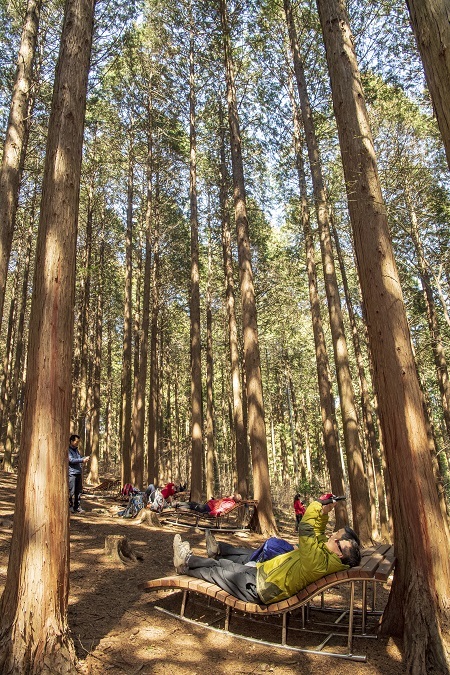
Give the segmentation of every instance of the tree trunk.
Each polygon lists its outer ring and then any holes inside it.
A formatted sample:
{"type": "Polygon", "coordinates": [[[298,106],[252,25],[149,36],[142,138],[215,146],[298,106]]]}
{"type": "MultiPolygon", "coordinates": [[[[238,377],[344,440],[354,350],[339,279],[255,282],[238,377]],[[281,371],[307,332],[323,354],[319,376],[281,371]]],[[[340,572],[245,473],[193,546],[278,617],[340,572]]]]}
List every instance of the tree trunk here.
{"type": "Polygon", "coordinates": [[[0,389],[0,435],[1,445],[4,447],[5,435],[3,430],[7,412],[9,408],[8,404],[9,400],[12,361],[13,355],[14,337],[16,317],[17,298],[16,298],[18,278],[18,269],[14,276],[14,280],[9,312],[8,317],[8,324],[3,362],[3,366],[0,389]]]}
{"type": "Polygon", "coordinates": [[[373,408],[370,401],[369,388],[365,372],[363,357],[356,318],[350,293],[345,265],[338,236],[332,219],[331,222],[332,232],[339,264],[346,303],[351,329],[355,356],[357,365],[360,384],[362,414],[367,452],[367,470],[371,492],[372,526],[372,539],[378,539],[375,493],[377,494],[381,536],[385,541],[389,541],[388,515],[386,509],[384,484],[381,469],[381,462],[380,453],[377,443],[377,438],[373,408]]]}
{"type": "Polygon", "coordinates": [[[211,248],[211,231],[209,222],[208,263],[208,283],[206,295],[207,335],[206,357],[207,377],[207,404],[206,427],[207,444],[206,463],[206,493],[207,499],[213,498],[215,493],[214,488],[214,436],[214,410],[213,387],[214,376],[213,361],[212,317],[211,300],[212,257],[211,248]]]}
{"type": "Polygon", "coordinates": [[[190,325],[191,359],[191,450],[192,457],[191,468],[191,500],[200,502],[202,497],[202,458],[203,446],[202,433],[203,425],[202,402],[201,355],[200,310],[199,267],[198,222],[196,176],[196,130],[195,107],[195,74],[193,29],[191,25],[190,49],[189,53],[190,75],[190,217],[191,239],[191,274],[190,297],[190,325]]]}
{"type": "Polygon", "coordinates": [[[159,306],[159,221],[158,202],[159,198],[158,183],[158,177],[157,175],[156,186],[154,223],[153,256],[153,265],[151,283],[151,316],[150,339],[150,367],[148,433],[148,459],[147,476],[148,484],[154,483],[157,478],[156,464],[157,460],[158,436],[158,389],[159,385],[158,366],[158,328],[159,306]]]}
{"type": "Polygon", "coordinates": [[[124,312],[123,350],[122,361],[121,390],[122,403],[121,410],[121,439],[122,481],[123,485],[131,481],[131,415],[132,393],[132,277],[133,273],[132,260],[133,220],[133,194],[134,190],[133,165],[133,137],[130,137],[130,145],[127,192],[127,214],[126,247],[125,291],[124,312]]]}
{"type": "Polygon", "coordinates": [[[333,104],[337,122],[360,280],[366,312],[382,432],[390,481],[397,562],[392,589],[384,619],[384,629],[394,634],[404,633],[407,672],[419,675],[428,673],[449,674],[450,663],[443,644],[442,629],[449,617],[450,595],[450,551],[448,526],[441,514],[428,446],[426,424],[397,268],[395,264],[385,208],[379,182],[371,131],[346,11],[342,0],[317,0],[332,88],[333,104]]]}
{"type": "MultiPolygon", "coordinates": [[[[321,313],[321,305],[317,285],[317,276],[315,260],[315,249],[310,220],[306,181],[301,143],[299,116],[291,87],[290,89],[294,126],[294,145],[298,178],[299,182],[301,209],[301,217],[305,246],[306,262],[316,359],[320,406],[321,410],[323,439],[332,492],[337,495],[345,495],[344,477],[335,422],[332,388],[329,376],[329,363],[321,313]]],[[[349,523],[345,502],[337,502],[335,509],[336,528],[340,529],[349,523]]]]}
{"type": "Polygon", "coordinates": [[[7,421],[7,430],[5,448],[3,463],[3,471],[8,472],[12,471],[12,454],[14,446],[14,437],[17,420],[17,405],[23,357],[25,317],[28,293],[28,285],[31,257],[31,253],[33,237],[34,209],[29,230],[26,246],[25,261],[24,260],[20,305],[18,316],[18,323],[16,331],[16,342],[13,373],[11,380],[11,385],[9,401],[9,411],[7,421]]]}
{"type": "Polygon", "coordinates": [[[93,25],[93,0],[67,0],[48,131],[30,323],[25,403],[13,531],[6,584],[0,606],[0,671],[4,674],[33,674],[75,673],[75,654],[67,623],[67,611],[69,580],[69,533],[67,455],[65,451],[70,421],[74,291],[78,208],[85,105],[93,25]]]}
{"type": "Polygon", "coordinates": [[[88,381],[89,359],[89,341],[90,297],[91,277],[92,239],[93,215],[93,190],[92,185],[89,188],[86,229],[85,252],[85,270],[83,282],[83,287],[81,311],[80,361],[79,400],[77,433],[80,435],[81,441],[86,451],[88,445],[86,429],[86,418],[88,406],[88,381]]]}
{"type": "Polygon", "coordinates": [[[104,273],[104,235],[102,230],[102,239],[100,245],[100,251],[98,269],[97,301],[96,316],[95,347],[92,381],[93,394],[92,401],[91,428],[90,460],[88,481],[94,485],[98,483],[99,479],[99,437],[100,433],[101,379],[102,347],[103,321],[103,312],[104,298],[103,291],[104,285],[103,281],[104,273]]]}
{"type": "Polygon", "coordinates": [[[220,7],[227,90],[228,112],[231,140],[231,149],[233,176],[235,215],[240,273],[245,372],[246,377],[248,412],[248,427],[252,457],[254,488],[254,495],[258,502],[259,523],[264,536],[268,536],[277,532],[271,497],[264,412],[260,356],[257,325],[256,306],[249,236],[241,142],[234,78],[234,68],[228,22],[226,0],[220,0],[220,7]]]}
{"type": "Polygon", "coordinates": [[[410,188],[406,181],[404,191],[406,204],[409,214],[411,222],[411,229],[412,239],[416,253],[418,264],[418,271],[422,286],[434,359],[439,389],[441,396],[444,420],[448,438],[450,438],[450,384],[447,363],[438,323],[430,276],[427,266],[424,253],[417,216],[413,203],[410,188]]]}
{"type": "Polygon", "coordinates": [[[139,343],[139,365],[136,384],[133,414],[133,432],[135,447],[134,459],[132,469],[133,483],[142,488],[144,477],[144,437],[145,415],[145,393],[147,376],[150,310],[151,283],[152,275],[151,245],[153,214],[153,190],[152,186],[153,176],[153,115],[152,100],[150,91],[148,102],[147,179],[147,198],[145,222],[145,249],[144,282],[142,304],[142,319],[139,343]]]}
{"type": "Polygon", "coordinates": [[[299,95],[309,159],[320,240],[323,268],[334,354],[348,469],[352,505],[353,525],[363,544],[371,543],[372,530],[370,519],[370,509],[368,492],[359,437],[357,412],[349,364],[348,354],[331,242],[328,206],[325,191],[318,145],[307,89],[303,65],[300,56],[294,19],[290,0],[284,0],[284,5],[299,95]]]}
{"type": "Polygon", "coordinates": [[[412,25],[423,64],[426,78],[438,124],[444,144],[447,158],[447,162],[450,168],[450,27],[448,2],[444,0],[406,0],[410,15],[412,25]]]}
{"type": "Polygon", "coordinates": [[[0,176],[0,326],[2,321],[6,282],[14,229],[21,179],[26,151],[30,124],[32,73],[35,54],[40,14],[41,0],[29,0],[22,33],[9,116],[6,132],[0,176]]]}
{"type": "Polygon", "coordinates": [[[238,340],[235,307],[235,299],[230,225],[227,204],[227,175],[225,153],[225,131],[221,116],[220,172],[220,206],[222,234],[222,245],[226,300],[228,323],[228,335],[230,355],[233,415],[232,414],[235,443],[237,480],[236,487],[239,494],[245,499],[248,495],[248,449],[247,436],[244,419],[240,377],[238,340]]]}

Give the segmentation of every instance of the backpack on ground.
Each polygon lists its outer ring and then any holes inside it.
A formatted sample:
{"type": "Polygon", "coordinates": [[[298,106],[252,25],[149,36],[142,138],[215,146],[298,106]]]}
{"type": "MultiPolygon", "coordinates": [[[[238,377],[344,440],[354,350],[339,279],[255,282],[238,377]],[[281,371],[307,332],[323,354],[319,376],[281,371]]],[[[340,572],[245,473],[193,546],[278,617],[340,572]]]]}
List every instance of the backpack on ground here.
{"type": "Polygon", "coordinates": [[[129,501],[125,510],[119,513],[118,515],[127,518],[134,518],[145,506],[144,494],[139,493],[135,495],[130,496],[129,501]]]}
{"type": "Polygon", "coordinates": [[[160,489],[156,487],[156,489],[152,494],[153,500],[152,498],[151,510],[160,513],[163,509],[166,504],[165,500],[160,489]]]}
{"type": "Polygon", "coordinates": [[[128,497],[133,494],[134,490],[133,485],[130,483],[126,483],[123,487],[121,491],[121,495],[125,497],[128,497]]]}

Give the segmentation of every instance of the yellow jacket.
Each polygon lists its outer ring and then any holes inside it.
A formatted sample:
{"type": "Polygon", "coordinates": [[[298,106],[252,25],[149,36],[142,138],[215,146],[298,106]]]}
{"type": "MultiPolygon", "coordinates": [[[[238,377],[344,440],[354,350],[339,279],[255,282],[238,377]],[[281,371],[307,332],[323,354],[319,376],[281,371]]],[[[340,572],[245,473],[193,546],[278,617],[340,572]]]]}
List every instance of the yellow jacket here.
{"type": "Polygon", "coordinates": [[[270,560],[257,564],[257,592],[263,603],[269,604],[283,600],[294,595],[311,583],[328,574],[347,569],[349,565],[343,565],[337,555],[328,550],[326,546],[325,528],[328,521],[328,514],[322,514],[322,504],[315,500],[307,508],[299,527],[299,543],[298,548],[291,552],[277,556],[270,560]]]}

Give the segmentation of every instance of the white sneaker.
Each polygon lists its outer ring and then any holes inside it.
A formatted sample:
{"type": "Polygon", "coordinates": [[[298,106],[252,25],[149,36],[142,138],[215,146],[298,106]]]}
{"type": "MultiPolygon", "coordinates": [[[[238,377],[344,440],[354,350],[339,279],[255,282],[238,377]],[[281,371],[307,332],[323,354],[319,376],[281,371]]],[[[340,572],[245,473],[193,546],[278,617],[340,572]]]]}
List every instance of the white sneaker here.
{"type": "Polygon", "coordinates": [[[205,529],[206,548],[208,557],[214,559],[218,557],[219,551],[219,544],[212,533],[211,533],[210,529],[205,529]]]}
{"type": "Polygon", "coordinates": [[[174,566],[176,570],[177,574],[182,574],[186,572],[187,568],[186,563],[191,553],[189,542],[185,541],[181,541],[181,536],[177,533],[174,538],[173,544],[174,558],[174,566]]]}

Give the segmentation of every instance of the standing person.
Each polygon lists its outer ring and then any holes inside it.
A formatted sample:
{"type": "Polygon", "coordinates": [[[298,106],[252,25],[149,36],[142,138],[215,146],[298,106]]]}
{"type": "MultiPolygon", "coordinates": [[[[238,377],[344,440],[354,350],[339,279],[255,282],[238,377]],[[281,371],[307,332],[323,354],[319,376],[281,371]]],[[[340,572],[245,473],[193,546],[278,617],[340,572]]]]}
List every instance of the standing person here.
{"type": "Polygon", "coordinates": [[[303,503],[300,498],[300,494],[296,494],[294,497],[294,509],[295,513],[296,521],[295,531],[297,532],[301,521],[306,509],[303,503]]]}
{"type": "Polygon", "coordinates": [[[72,433],[69,440],[68,461],[69,459],[69,501],[70,511],[73,513],[82,513],[84,512],[80,505],[80,498],[82,491],[82,465],[88,462],[90,456],[82,457],[80,454],[78,449],[80,436],[72,433]]]}

